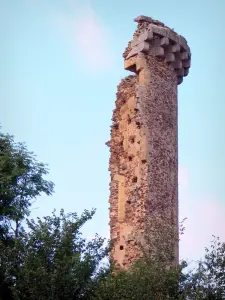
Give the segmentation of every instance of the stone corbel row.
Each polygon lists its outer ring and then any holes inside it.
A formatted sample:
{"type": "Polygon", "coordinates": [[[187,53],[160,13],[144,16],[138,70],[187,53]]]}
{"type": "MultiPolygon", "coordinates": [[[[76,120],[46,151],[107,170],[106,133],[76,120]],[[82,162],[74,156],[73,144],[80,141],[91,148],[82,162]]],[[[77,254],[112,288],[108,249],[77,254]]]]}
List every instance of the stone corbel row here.
{"type": "Polygon", "coordinates": [[[177,35],[172,31],[166,28],[161,28],[154,25],[150,24],[148,29],[141,34],[138,39],[132,41],[131,45],[132,49],[127,56],[126,59],[128,59],[135,55],[139,53],[145,53],[156,57],[160,57],[164,59],[171,67],[176,72],[179,84],[183,81],[183,77],[188,75],[191,62],[191,58],[190,49],[187,44],[185,39],[182,37],[177,35]],[[164,33],[167,36],[163,36],[164,33]]]}

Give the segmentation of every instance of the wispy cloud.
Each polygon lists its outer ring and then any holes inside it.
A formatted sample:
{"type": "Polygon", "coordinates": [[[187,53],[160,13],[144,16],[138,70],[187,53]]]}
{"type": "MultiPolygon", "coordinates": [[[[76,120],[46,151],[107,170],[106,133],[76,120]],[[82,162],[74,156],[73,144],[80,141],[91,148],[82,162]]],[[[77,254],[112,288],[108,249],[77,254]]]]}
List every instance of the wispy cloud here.
{"type": "Polygon", "coordinates": [[[57,15],[56,20],[59,27],[62,32],[69,42],[72,47],[73,54],[77,62],[81,61],[86,64],[93,69],[106,68],[112,65],[112,60],[113,62],[110,46],[109,30],[94,10],[90,5],[79,5],[75,1],[72,5],[72,1],[67,0],[67,3],[71,6],[72,13],[68,14],[61,14],[57,15]]]}

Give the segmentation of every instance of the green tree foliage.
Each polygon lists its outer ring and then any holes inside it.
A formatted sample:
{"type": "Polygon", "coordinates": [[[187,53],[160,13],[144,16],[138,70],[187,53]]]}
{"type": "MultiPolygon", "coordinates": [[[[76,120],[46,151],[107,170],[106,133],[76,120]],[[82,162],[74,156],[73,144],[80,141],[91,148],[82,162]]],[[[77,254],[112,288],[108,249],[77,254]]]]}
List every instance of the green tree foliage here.
{"type": "Polygon", "coordinates": [[[20,230],[13,247],[8,247],[1,251],[1,256],[5,271],[6,276],[10,282],[13,282],[12,289],[15,300],[58,300],[89,299],[96,289],[97,284],[101,277],[105,275],[106,269],[102,269],[101,264],[102,260],[107,256],[107,249],[104,245],[104,240],[97,235],[92,241],[87,241],[81,237],[80,230],[84,223],[92,218],[94,211],[85,211],[79,218],[76,213],[65,214],[62,209],[58,218],[54,212],[52,216],[46,217],[42,220],[39,217],[37,223],[33,220],[27,221],[28,231],[20,230]]]}
{"type": "MultiPolygon", "coordinates": [[[[23,143],[16,143],[13,137],[7,134],[3,134],[0,130],[0,236],[1,246],[10,247],[14,244],[14,238],[19,232],[20,223],[25,217],[29,215],[31,203],[42,193],[49,195],[53,193],[53,183],[44,179],[44,176],[48,174],[47,166],[42,163],[38,163],[33,153],[28,151],[26,147],[23,143]]],[[[9,284],[5,282],[5,276],[1,263],[0,268],[0,299],[11,299],[11,292],[9,288],[9,284]]]]}
{"type": "MultiPolygon", "coordinates": [[[[33,153],[29,152],[24,144],[15,142],[13,137],[0,132],[0,300],[74,300],[78,299],[87,300],[146,300],[176,299],[181,300],[225,300],[225,243],[221,243],[215,236],[209,248],[205,249],[205,258],[197,263],[197,267],[193,270],[187,270],[188,264],[184,261],[176,268],[175,263],[174,251],[178,236],[176,229],[166,217],[155,216],[146,221],[146,236],[139,236],[138,242],[143,252],[143,257],[128,270],[122,270],[113,263],[110,268],[102,264],[103,259],[108,257],[109,247],[104,245],[104,240],[97,235],[90,241],[86,241],[81,234],[81,227],[93,217],[95,211],[85,211],[80,217],[75,213],[65,214],[63,209],[57,217],[54,211],[52,215],[36,221],[27,219],[27,231],[22,227],[21,222],[29,216],[31,203],[43,193],[51,196],[54,187],[53,183],[43,178],[49,173],[46,165],[38,162],[33,153]]],[[[181,222],[181,235],[185,228],[181,222]]]]}
{"type": "Polygon", "coordinates": [[[164,217],[163,221],[158,215],[145,220],[145,234],[138,237],[137,241],[144,256],[138,261],[132,265],[129,271],[123,271],[113,262],[114,267],[108,277],[102,279],[96,292],[94,299],[105,300],[113,299],[134,300],[146,300],[153,299],[157,300],[166,299],[178,299],[179,293],[179,279],[180,267],[176,268],[174,263],[175,259],[173,254],[174,252],[174,243],[171,243],[177,238],[177,232],[173,229],[176,227],[168,225],[172,222],[164,217]]]}
{"type": "MultiPolygon", "coordinates": [[[[155,216],[146,221],[146,232],[143,239],[139,239],[139,243],[143,253],[143,257],[138,261],[132,265],[129,271],[121,270],[118,266],[114,267],[108,277],[103,278],[100,282],[99,287],[93,299],[98,300],[106,300],[113,299],[130,300],[134,299],[141,300],[149,299],[156,300],[166,299],[193,300],[220,300],[225,299],[225,244],[220,242],[218,238],[215,238],[210,247],[205,249],[205,256],[203,260],[196,263],[196,268],[192,271],[186,261],[182,261],[178,267],[174,263],[174,242],[178,235],[176,230],[171,223],[166,217],[155,216]]],[[[184,234],[184,219],[180,225],[180,235],[184,234]]]]}
{"type": "Polygon", "coordinates": [[[174,269],[161,269],[158,265],[153,262],[147,261],[137,261],[129,271],[121,271],[115,274],[113,272],[107,277],[101,280],[97,291],[93,299],[98,300],[108,300],[112,299],[119,300],[149,300],[153,299],[157,300],[166,299],[177,299],[179,290],[178,287],[178,270],[174,269]]]}
{"type": "Polygon", "coordinates": [[[194,300],[225,300],[225,243],[221,243],[218,238],[215,238],[211,244],[209,249],[207,247],[204,259],[198,262],[194,270],[187,269],[188,265],[184,260],[178,268],[167,268],[157,261],[151,261],[144,259],[134,264],[129,271],[120,271],[116,273],[111,272],[109,276],[102,279],[94,297],[92,298],[95,300],[108,300],[112,299],[125,300],[159,300],[163,299],[194,300]]]}
{"type": "Polygon", "coordinates": [[[210,248],[205,248],[205,255],[203,259],[197,263],[197,267],[193,270],[182,274],[180,281],[181,290],[181,294],[180,299],[185,299],[196,300],[200,299],[219,300],[225,299],[225,243],[221,243],[218,237],[213,236],[215,237],[211,243],[210,248]]]}
{"type": "Polygon", "coordinates": [[[198,263],[197,268],[191,271],[186,271],[187,263],[183,262],[179,267],[175,268],[157,260],[150,260],[145,256],[127,271],[115,269],[101,268],[102,259],[107,257],[108,249],[104,248],[104,240],[98,236],[89,242],[82,238],[80,230],[85,223],[92,218],[94,211],[85,211],[79,218],[76,213],[66,215],[61,211],[60,216],[52,215],[36,222],[34,220],[28,221],[28,231],[20,230],[13,247],[8,247],[1,251],[1,261],[4,262],[5,273],[8,280],[13,283],[12,289],[15,300],[28,299],[50,299],[62,300],[66,299],[119,300],[141,300],[150,299],[159,300],[163,299],[194,300],[220,300],[225,299],[225,244],[216,239],[211,244],[210,249],[206,248],[206,253],[204,259],[198,263]]]}
{"type": "Polygon", "coordinates": [[[35,198],[43,193],[50,195],[53,193],[53,183],[44,179],[44,176],[48,174],[48,169],[43,163],[39,163],[32,152],[29,152],[24,144],[15,142],[13,136],[0,132],[0,235],[1,241],[13,228],[16,234],[18,233],[20,221],[24,219],[29,213],[29,209],[35,198]]]}

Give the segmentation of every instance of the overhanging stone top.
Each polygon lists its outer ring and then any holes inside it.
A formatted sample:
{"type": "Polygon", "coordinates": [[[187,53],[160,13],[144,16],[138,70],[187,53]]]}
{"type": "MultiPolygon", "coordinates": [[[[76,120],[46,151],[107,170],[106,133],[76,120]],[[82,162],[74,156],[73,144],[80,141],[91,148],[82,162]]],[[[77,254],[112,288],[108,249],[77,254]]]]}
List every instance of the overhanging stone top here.
{"type": "Polygon", "coordinates": [[[156,21],[149,17],[140,16],[133,20],[138,22],[140,27],[134,35],[134,38],[129,45],[127,51],[125,55],[125,61],[135,56],[140,53],[143,53],[160,58],[170,65],[171,68],[176,72],[179,84],[183,81],[183,77],[188,75],[191,62],[191,54],[190,49],[185,38],[178,34],[168,27],[165,26],[162,22],[156,21]]]}

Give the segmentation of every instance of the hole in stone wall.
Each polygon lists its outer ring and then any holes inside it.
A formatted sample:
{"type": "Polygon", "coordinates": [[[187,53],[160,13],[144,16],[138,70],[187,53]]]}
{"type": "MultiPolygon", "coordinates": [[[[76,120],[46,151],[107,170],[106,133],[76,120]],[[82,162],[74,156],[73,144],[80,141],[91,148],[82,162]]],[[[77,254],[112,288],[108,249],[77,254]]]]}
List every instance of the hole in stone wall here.
{"type": "Polygon", "coordinates": [[[126,102],[126,99],[123,95],[123,98],[121,99],[121,103],[123,106],[126,102]]]}
{"type": "Polygon", "coordinates": [[[133,157],[132,156],[128,156],[128,161],[132,161],[133,159],[133,157]]]}
{"type": "Polygon", "coordinates": [[[136,202],[136,200],[133,196],[132,198],[128,199],[126,202],[130,205],[136,202]]]}
{"type": "Polygon", "coordinates": [[[142,159],[141,161],[143,164],[147,162],[147,160],[146,159],[142,159]]]}
{"type": "Polygon", "coordinates": [[[139,130],[141,127],[140,121],[139,123],[137,120],[136,125],[139,130]]]}
{"type": "Polygon", "coordinates": [[[113,121],[113,125],[112,123],[111,127],[114,128],[118,129],[119,127],[119,122],[117,122],[113,121]]]}
{"type": "Polygon", "coordinates": [[[120,250],[123,250],[124,248],[124,246],[122,245],[120,245],[120,250]]]}
{"type": "Polygon", "coordinates": [[[138,179],[136,175],[134,178],[133,176],[132,182],[135,183],[136,183],[138,179]]]}
{"type": "Polygon", "coordinates": [[[133,136],[130,137],[130,142],[133,143],[135,142],[135,137],[133,136]]]}
{"type": "Polygon", "coordinates": [[[136,65],[133,65],[128,68],[126,69],[128,70],[135,73],[137,72],[136,69],[136,65]]]}

